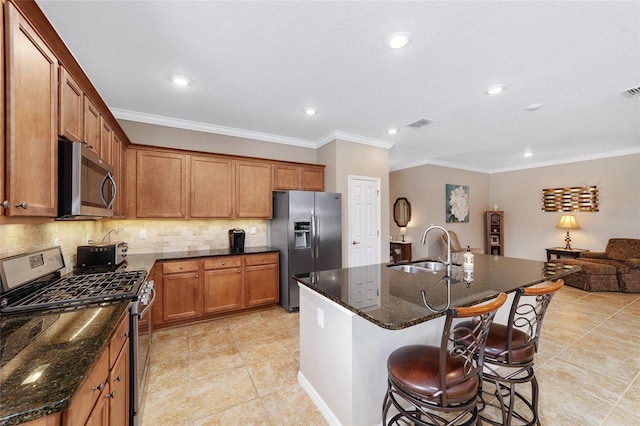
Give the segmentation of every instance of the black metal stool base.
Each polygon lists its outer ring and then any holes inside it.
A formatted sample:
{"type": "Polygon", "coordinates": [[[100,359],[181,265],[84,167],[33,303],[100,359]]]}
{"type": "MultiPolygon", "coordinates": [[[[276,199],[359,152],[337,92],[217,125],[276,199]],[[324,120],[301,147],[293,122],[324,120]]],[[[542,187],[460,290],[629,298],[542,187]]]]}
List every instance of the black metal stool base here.
{"type": "Polygon", "coordinates": [[[506,425],[513,426],[540,426],[537,408],[538,404],[538,396],[539,390],[537,380],[532,366],[518,371],[506,377],[490,374],[483,374],[484,383],[490,382],[494,384],[496,388],[494,393],[483,390],[481,398],[480,409],[480,416],[483,422],[493,425],[500,426],[506,425]],[[492,407],[496,408],[503,418],[500,421],[492,420],[482,413],[488,407],[492,407]],[[527,383],[531,384],[531,400],[516,390],[516,386],[525,384],[527,383]],[[488,402],[485,401],[485,395],[490,395],[496,398],[498,403],[488,402]],[[519,400],[521,402],[526,413],[522,412],[516,411],[516,404],[519,400]],[[518,376],[523,373],[527,374],[523,376],[518,376]]]}

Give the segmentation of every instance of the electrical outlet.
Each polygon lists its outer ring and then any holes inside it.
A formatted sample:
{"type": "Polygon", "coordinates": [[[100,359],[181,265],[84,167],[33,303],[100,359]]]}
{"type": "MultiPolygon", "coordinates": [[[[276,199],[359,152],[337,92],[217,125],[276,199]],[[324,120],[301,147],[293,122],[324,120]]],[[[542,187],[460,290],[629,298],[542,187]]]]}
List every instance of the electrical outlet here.
{"type": "Polygon", "coordinates": [[[256,227],[250,227],[250,231],[249,229],[250,234],[255,235],[256,233],[256,227]]]}
{"type": "Polygon", "coordinates": [[[146,230],[142,229],[139,232],[139,236],[140,240],[144,240],[148,237],[147,236],[146,230]]]}
{"type": "Polygon", "coordinates": [[[322,309],[318,308],[317,309],[317,321],[318,325],[320,328],[324,328],[324,312],[322,309]]]}

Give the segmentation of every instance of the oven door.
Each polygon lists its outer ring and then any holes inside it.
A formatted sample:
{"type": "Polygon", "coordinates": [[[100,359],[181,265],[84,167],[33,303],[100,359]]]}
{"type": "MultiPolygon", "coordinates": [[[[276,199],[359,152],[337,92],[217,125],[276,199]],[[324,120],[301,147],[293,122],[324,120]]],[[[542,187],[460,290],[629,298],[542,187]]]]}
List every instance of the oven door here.
{"type": "Polygon", "coordinates": [[[131,419],[130,424],[134,426],[141,424],[141,419],[143,408],[142,396],[145,386],[148,374],[148,369],[152,339],[151,307],[155,300],[155,292],[153,288],[153,281],[147,281],[143,286],[137,301],[133,302],[131,309],[131,316],[132,344],[130,347],[132,361],[130,366],[131,378],[131,396],[130,400],[131,414],[131,419]]]}

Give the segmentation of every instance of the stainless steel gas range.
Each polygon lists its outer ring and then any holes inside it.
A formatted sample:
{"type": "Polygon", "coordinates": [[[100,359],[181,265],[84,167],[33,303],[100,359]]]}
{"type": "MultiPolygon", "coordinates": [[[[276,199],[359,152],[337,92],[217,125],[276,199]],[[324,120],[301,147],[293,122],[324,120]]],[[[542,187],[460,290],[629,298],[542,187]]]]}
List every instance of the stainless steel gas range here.
{"type": "Polygon", "coordinates": [[[124,263],[107,266],[108,271],[98,268],[74,270],[71,274],[62,275],[61,271],[66,268],[60,247],[54,247],[36,252],[24,254],[0,260],[0,316],[8,316],[31,312],[57,312],[83,309],[94,306],[102,306],[129,301],[130,349],[130,425],[137,425],[139,419],[141,384],[145,376],[148,363],[151,340],[151,323],[150,314],[155,295],[152,281],[146,281],[147,271],[125,271],[124,263]],[[139,327],[141,318],[145,320],[143,328],[139,327]]]}

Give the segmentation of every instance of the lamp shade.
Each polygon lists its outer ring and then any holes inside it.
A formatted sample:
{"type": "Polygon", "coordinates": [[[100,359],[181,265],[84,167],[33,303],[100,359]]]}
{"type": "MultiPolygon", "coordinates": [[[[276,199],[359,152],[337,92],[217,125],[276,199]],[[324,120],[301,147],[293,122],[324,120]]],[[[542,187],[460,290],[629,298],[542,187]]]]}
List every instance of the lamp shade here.
{"type": "Polygon", "coordinates": [[[406,227],[400,227],[400,233],[401,235],[405,235],[407,232],[407,231],[406,227]]]}
{"type": "Polygon", "coordinates": [[[577,222],[574,215],[562,215],[557,225],[558,228],[570,230],[568,229],[579,229],[580,227],[577,222]]]}

